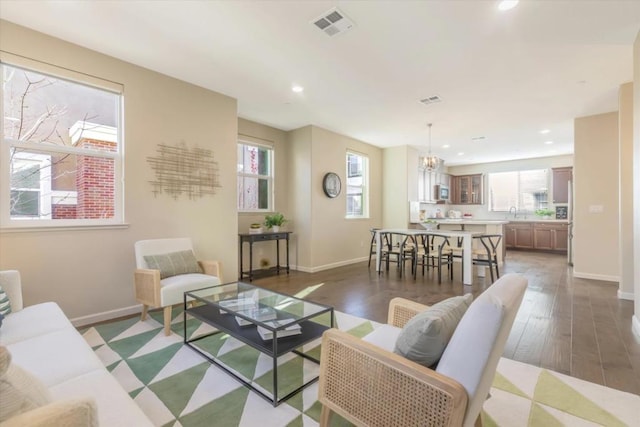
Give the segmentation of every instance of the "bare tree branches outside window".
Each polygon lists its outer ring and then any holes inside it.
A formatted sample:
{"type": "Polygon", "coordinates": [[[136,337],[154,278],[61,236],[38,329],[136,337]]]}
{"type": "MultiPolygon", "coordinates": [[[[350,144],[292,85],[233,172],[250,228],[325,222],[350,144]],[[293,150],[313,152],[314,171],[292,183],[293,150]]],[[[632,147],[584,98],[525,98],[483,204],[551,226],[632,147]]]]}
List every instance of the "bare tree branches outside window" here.
{"type": "MultiPolygon", "coordinates": [[[[116,215],[116,175],[120,169],[120,151],[118,142],[119,108],[121,95],[79,83],[4,64],[2,68],[3,136],[2,155],[9,158],[9,170],[1,173],[6,174],[0,182],[9,183],[9,191],[0,192],[7,200],[3,200],[2,207],[9,207],[8,218],[12,220],[35,219],[44,220],[111,219],[116,215]]],[[[3,211],[3,219],[8,216],[3,211]]]]}

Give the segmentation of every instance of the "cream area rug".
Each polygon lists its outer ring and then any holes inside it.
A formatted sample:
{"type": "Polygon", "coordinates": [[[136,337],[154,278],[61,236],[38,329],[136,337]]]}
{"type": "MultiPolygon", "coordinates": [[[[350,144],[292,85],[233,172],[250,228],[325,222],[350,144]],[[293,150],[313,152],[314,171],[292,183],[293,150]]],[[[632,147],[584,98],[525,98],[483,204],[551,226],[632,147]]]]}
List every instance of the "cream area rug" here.
{"type": "MultiPolygon", "coordinates": [[[[183,314],[174,309],[173,334],[168,337],[163,334],[162,313],[153,313],[144,323],[135,318],[113,322],[82,330],[84,337],[109,370],[156,426],[187,427],[207,426],[288,427],[317,426],[321,407],[317,401],[317,382],[276,407],[183,344],[183,314]]],[[[484,405],[483,420],[485,427],[550,426],[640,426],[640,396],[590,383],[551,371],[503,358],[499,364],[490,397],[484,405]]],[[[268,393],[272,388],[271,359],[225,334],[218,334],[203,343],[207,351],[223,363],[268,393]]],[[[279,390],[294,390],[304,379],[317,374],[319,365],[292,354],[278,358],[279,390]]],[[[336,312],[337,327],[357,336],[363,336],[381,325],[368,320],[336,312]]],[[[187,319],[188,336],[209,332],[211,328],[194,319],[187,319]]],[[[303,351],[319,356],[319,341],[304,347],[303,351]]],[[[343,420],[337,420],[335,425],[349,425],[343,420]]]]}

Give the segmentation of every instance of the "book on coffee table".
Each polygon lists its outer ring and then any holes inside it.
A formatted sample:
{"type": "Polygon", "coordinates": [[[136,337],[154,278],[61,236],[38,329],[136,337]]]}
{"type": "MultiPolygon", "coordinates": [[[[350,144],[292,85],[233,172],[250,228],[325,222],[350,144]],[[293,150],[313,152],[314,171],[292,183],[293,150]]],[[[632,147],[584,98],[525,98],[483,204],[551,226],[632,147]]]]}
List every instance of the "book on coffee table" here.
{"type": "MultiPolygon", "coordinates": [[[[301,334],[301,326],[298,324],[292,324],[284,329],[277,331],[277,337],[280,338],[301,334]]],[[[257,330],[259,334],[263,340],[273,340],[274,331],[258,326],[257,330]]],[[[275,320],[264,322],[267,325],[275,328],[291,323],[294,319],[278,319],[280,320],[275,320]]]]}
{"type": "MultiPolygon", "coordinates": [[[[224,300],[219,301],[218,303],[221,307],[230,311],[235,311],[253,309],[257,308],[258,304],[252,297],[246,297],[242,298],[236,298],[224,300]]],[[[227,311],[221,309],[220,312],[222,314],[227,314],[227,311]]]]}
{"type": "MultiPolygon", "coordinates": [[[[268,307],[264,307],[260,308],[253,308],[246,310],[238,310],[237,313],[242,314],[253,319],[257,321],[263,322],[276,319],[277,317],[277,313],[274,308],[268,307]]],[[[250,321],[240,317],[236,316],[235,318],[238,325],[243,326],[247,326],[255,324],[250,321]]]]}

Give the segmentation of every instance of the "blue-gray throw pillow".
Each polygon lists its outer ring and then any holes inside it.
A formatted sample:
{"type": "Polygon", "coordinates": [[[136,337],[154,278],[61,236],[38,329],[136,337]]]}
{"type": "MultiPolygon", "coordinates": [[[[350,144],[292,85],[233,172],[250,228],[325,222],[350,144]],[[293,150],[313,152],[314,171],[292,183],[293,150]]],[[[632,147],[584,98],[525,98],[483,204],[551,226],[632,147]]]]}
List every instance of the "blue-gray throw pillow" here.
{"type": "Polygon", "coordinates": [[[440,359],[457,326],[473,299],[471,293],[463,296],[453,297],[442,301],[417,314],[402,328],[395,345],[394,352],[420,364],[429,367],[434,366],[440,359]]]}
{"type": "Polygon", "coordinates": [[[203,273],[195,257],[194,253],[190,250],[171,253],[145,256],[143,257],[149,269],[160,270],[160,275],[161,279],[182,274],[195,273],[203,273]]]}

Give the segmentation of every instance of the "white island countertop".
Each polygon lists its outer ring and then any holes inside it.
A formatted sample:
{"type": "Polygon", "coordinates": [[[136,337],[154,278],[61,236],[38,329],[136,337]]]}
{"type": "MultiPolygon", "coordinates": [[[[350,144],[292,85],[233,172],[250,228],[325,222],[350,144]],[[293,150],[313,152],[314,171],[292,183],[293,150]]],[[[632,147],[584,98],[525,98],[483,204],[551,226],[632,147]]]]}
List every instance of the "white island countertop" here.
{"type": "Polygon", "coordinates": [[[547,219],[537,218],[533,217],[535,218],[519,218],[506,220],[509,222],[520,222],[524,223],[528,222],[545,223],[557,223],[562,224],[562,223],[566,224],[570,221],[567,219],[547,219]]]}
{"type": "Polygon", "coordinates": [[[429,220],[435,221],[439,224],[457,224],[480,225],[496,225],[505,224],[511,222],[508,220],[483,219],[477,219],[471,218],[467,219],[463,218],[459,219],[447,218],[434,218],[429,220]]]}
{"type": "Polygon", "coordinates": [[[430,220],[435,221],[439,224],[457,224],[480,225],[496,225],[505,224],[513,222],[520,222],[525,223],[532,222],[565,224],[569,222],[567,219],[547,219],[537,218],[532,218],[501,219],[480,219],[470,218],[466,219],[464,218],[460,219],[448,218],[430,218],[430,220]]]}

